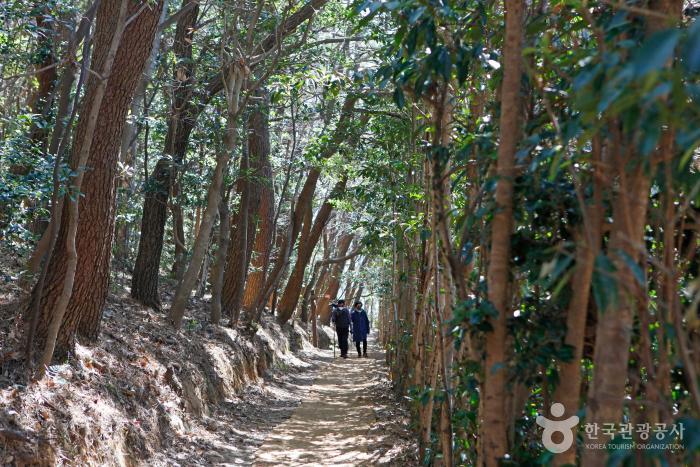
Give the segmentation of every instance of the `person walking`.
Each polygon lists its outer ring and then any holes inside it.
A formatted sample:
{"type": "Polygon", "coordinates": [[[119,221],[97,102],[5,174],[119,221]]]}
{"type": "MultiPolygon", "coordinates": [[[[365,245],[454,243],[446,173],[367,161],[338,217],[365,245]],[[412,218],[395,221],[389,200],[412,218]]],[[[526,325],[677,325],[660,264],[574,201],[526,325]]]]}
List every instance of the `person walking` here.
{"type": "Polygon", "coordinates": [[[333,310],[331,320],[335,325],[339,345],[342,358],[348,358],[348,351],[349,347],[348,340],[351,324],[351,320],[350,311],[345,306],[345,301],[341,298],[336,304],[332,304],[333,310]]]}
{"type": "Polygon", "coordinates": [[[362,307],[362,303],[358,301],[354,303],[353,311],[351,315],[351,320],[352,326],[351,330],[358,354],[358,358],[363,357],[361,356],[367,357],[367,337],[370,331],[370,322],[367,313],[362,307]],[[362,354],[361,351],[361,343],[362,345],[362,354]]]}

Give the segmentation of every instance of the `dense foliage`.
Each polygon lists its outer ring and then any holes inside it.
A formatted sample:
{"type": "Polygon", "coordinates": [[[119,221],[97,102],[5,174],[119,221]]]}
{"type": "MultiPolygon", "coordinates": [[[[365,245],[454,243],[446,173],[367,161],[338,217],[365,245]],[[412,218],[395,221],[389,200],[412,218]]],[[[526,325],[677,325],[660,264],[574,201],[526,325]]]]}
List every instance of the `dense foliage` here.
{"type": "Polygon", "coordinates": [[[254,328],[264,312],[274,312],[281,324],[295,319],[314,332],[318,321],[328,324],[328,301],[340,296],[367,301],[380,330],[398,392],[410,396],[422,463],[453,465],[677,465],[697,463],[700,447],[700,283],[697,253],[700,249],[700,26],[695,5],[674,0],[628,2],[561,0],[546,2],[459,0],[411,0],[339,2],[165,1],[126,2],[132,19],[101,28],[100,16],[119,9],[122,0],[62,1],[25,3],[10,1],[0,4],[0,237],[5,247],[32,259],[20,278],[29,299],[21,314],[27,329],[26,364],[40,368],[56,354],[70,352],[76,338],[96,339],[104,297],[92,301],[82,288],[129,290],[136,301],[168,312],[167,322],[179,329],[192,292],[211,301],[212,322],[254,328]],[[121,23],[125,29],[115,64],[130,39],[148,51],[130,72],[140,77],[119,102],[119,83],[100,77],[109,49],[121,23]],[[578,416],[577,441],[562,453],[546,450],[538,421],[557,402],[565,405],[564,417],[578,416]],[[80,233],[105,220],[106,280],[94,282],[85,247],[80,233]],[[666,430],[660,438],[673,448],[651,448],[638,429],[625,440],[623,426],[683,426],[683,435],[666,430]],[[591,429],[615,423],[604,448],[591,448],[591,429]],[[94,136],[89,132],[91,107],[102,85],[106,90],[94,136]],[[77,242],[76,278],[70,279],[71,244],[77,242]],[[161,303],[159,288],[176,289],[172,303],[161,303]],[[100,138],[121,138],[102,157],[100,138]],[[130,34],[148,14],[154,27],[130,34]]]}

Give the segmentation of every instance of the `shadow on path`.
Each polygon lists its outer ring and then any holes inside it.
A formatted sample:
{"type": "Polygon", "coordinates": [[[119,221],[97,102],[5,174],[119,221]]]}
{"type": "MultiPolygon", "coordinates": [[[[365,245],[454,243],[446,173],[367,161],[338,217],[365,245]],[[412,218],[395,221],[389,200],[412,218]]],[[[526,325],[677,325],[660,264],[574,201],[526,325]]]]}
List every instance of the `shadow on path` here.
{"type": "MultiPolygon", "coordinates": [[[[385,381],[386,367],[384,361],[384,354],[372,340],[368,349],[368,358],[358,358],[352,345],[349,359],[323,359],[328,361],[318,372],[313,385],[309,387],[301,405],[295,410],[290,418],[272,430],[256,453],[254,466],[304,465],[372,465],[392,462],[380,462],[381,452],[375,452],[377,435],[369,436],[370,429],[377,420],[377,413],[385,409],[383,399],[377,393],[378,383],[385,381]]],[[[405,458],[400,465],[407,465],[405,458]]],[[[383,387],[382,392],[391,389],[383,387]]],[[[397,418],[396,423],[403,422],[397,418]]]]}

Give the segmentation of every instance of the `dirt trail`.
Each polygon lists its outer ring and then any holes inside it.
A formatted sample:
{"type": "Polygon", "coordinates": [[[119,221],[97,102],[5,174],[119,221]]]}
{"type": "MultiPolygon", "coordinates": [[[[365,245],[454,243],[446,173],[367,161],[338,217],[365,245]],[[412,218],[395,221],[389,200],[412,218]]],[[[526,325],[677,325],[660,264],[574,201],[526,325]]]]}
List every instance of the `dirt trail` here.
{"type": "MultiPolygon", "coordinates": [[[[320,368],[313,385],[308,388],[300,406],[296,408],[290,418],[273,429],[255,455],[254,465],[260,466],[297,465],[370,465],[399,463],[393,456],[387,454],[387,447],[396,440],[390,441],[385,431],[376,426],[382,414],[389,410],[385,394],[378,394],[386,387],[378,390],[377,382],[386,372],[383,353],[372,340],[368,350],[369,358],[358,358],[355,349],[351,347],[349,359],[333,359],[331,350],[323,358],[328,362],[320,368]]],[[[394,418],[393,423],[401,423],[400,418],[394,418]]],[[[405,465],[405,457],[400,463],[405,465]]]]}

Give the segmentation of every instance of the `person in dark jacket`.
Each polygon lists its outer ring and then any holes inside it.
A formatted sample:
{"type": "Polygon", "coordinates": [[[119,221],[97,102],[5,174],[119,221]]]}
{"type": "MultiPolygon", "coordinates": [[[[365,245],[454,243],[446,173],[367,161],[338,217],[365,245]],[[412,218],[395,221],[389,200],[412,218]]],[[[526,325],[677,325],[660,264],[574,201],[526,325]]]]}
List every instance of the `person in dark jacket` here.
{"type": "Polygon", "coordinates": [[[367,313],[362,307],[362,303],[358,301],[359,302],[355,302],[351,316],[353,339],[355,343],[359,359],[361,356],[367,357],[367,337],[370,331],[370,322],[367,313]],[[361,354],[360,345],[361,343],[363,352],[361,354]]]}
{"type": "Polygon", "coordinates": [[[338,341],[342,358],[348,358],[348,348],[349,350],[348,340],[351,324],[351,320],[350,311],[345,306],[345,301],[341,298],[336,304],[332,304],[333,309],[331,317],[331,321],[335,324],[338,341]]]}

